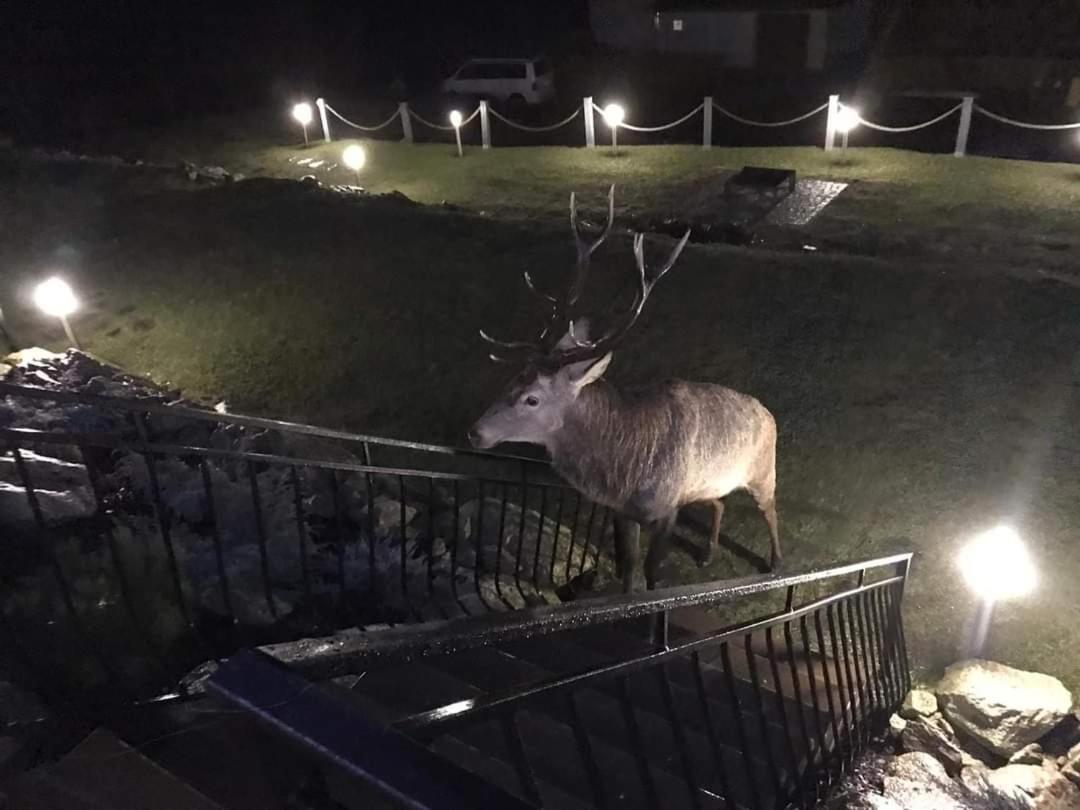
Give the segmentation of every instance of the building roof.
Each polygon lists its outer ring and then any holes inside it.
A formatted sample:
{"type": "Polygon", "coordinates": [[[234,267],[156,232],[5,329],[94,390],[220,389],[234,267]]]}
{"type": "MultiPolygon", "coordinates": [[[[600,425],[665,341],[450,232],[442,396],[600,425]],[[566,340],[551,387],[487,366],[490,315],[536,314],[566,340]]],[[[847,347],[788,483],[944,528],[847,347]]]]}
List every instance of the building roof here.
{"type": "Polygon", "coordinates": [[[657,0],[655,10],[662,13],[677,12],[706,12],[773,11],[807,11],[834,8],[851,4],[854,0],[657,0]]]}

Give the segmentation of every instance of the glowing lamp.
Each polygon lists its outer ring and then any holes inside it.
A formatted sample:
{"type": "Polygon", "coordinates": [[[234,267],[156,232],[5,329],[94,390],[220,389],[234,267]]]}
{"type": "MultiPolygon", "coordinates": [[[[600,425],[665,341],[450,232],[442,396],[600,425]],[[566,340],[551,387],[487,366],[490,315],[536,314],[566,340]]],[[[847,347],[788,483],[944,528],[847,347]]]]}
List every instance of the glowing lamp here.
{"type": "Polygon", "coordinates": [[[343,153],[343,161],[348,168],[355,172],[359,172],[364,166],[366,162],[366,153],[363,147],[359,145],[354,144],[347,147],[343,153]]]}
{"type": "Polygon", "coordinates": [[[36,285],[33,295],[34,303],[44,314],[58,318],[61,322],[66,334],[73,345],[77,348],[81,347],[68,321],[68,317],[78,309],[78,302],[70,285],[65,281],[57,277],[52,277],[36,285]]]}
{"type": "Polygon", "coordinates": [[[309,145],[307,129],[313,118],[313,111],[311,105],[305,102],[295,104],[292,110],[292,116],[302,126],[304,135],[305,146],[309,145]]]}
{"type": "Polygon", "coordinates": [[[461,112],[457,110],[452,110],[449,114],[449,120],[454,129],[458,156],[463,157],[463,150],[460,130],[463,120],[461,112]]]}
{"type": "Polygon", "coordinates": [[[613,129],[622,124],[625,118],[625,111],[623,107],[616,103],[609,103],[603,108],[602,113],[603,118],[606,124],[613,129]]]}
{"type": "Polygon", "coordinates": [[[859,126],[861,122],[861,117],[859,111],[855,108],[840,103],[837,113],[836,127],[839,132],[846,135],[859,126]]]}
{"type": "Polygon", "coordinates": [[[998,526],[975,537],[962,549],[958,561],[961,573],[967,585],[983,600],[992,602],[1024,596],[1034,589],[1037,577],[1034,565],[1023,543],[1014,529],[1006,526],[998,526]]]}
{"type": "Polygon", "coordinates": [[[310,124],[313,119],[313,111],[311,105],[305,102],[302,102],[295,105],[292,110],[292,116],[297,122],[304,126],[310,124]]]}
{"type": "Polygon", "coordinates": [[[53,317],[63,318],[73,313],[78,307],[78,302],[69,284],[58,277],[52,277],[38,284],[34,291],[33,299],[36,306],[44,313],[53,317]]]}

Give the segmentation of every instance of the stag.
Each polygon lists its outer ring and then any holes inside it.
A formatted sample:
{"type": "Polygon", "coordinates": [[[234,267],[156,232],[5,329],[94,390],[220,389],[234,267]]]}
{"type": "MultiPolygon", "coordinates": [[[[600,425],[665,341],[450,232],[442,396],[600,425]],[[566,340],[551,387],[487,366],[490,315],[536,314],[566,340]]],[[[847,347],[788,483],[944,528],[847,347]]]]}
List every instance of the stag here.
{"type": "Polygon", "coordinates": [[[486,449],[507,441],[542,445],[549,453],[555,470],[586,497],[615,511],[615,562],[625,590],[632,590],[641,525],[649,526],[652,539],[643,570],[648,588],[655,588],[660,564],[667,553],[679,508],[705,501],[713,505],[712,533],[697,559],[706,566],[718,544],[725,496],[738,488],[750,491],[765,519],[771,539],[771,564],[774,569],[782,561],[775,504],[775,451],[777,434],[774,416],[755,398],[716,384],[673,380],[634,390],[618,390],[602,378],[617,346],[639,318],[654,286],[672,268],[690,237],[687,231],[657,272],[646,268],[643,233],[634,234],[633,249],[638,272],[634,299],[625,313],[610,312],[611,327],[597,338],[590,338],[589,319],[579,311],[593,253],[607,238],[614,223],[614,185],[608,195],[607,221],[597,237],[589,240],[578,222],[575,194],[570,195],[570,218],[577,248],[577,271],[565,295],[556,298],[539,290],[527,271],[523,277],[528,290],[542,301],[548,314],[541,332],[534,341],[501,341],[480,330],[482,338],[494,347],[490,358],[501,362],[524,361],[524,367],[468,433],[473,446],[486,449]]]}

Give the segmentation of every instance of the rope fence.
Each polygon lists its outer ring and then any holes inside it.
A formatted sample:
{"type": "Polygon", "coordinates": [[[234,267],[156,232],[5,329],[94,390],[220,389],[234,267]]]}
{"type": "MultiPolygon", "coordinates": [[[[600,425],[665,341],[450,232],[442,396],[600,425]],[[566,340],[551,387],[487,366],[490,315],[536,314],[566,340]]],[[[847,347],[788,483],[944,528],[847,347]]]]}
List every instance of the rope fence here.
{"type": "MultiPolygon", "coordinates": [[[[742,116],[714,102],[711,96],[676,120],[657,126],[634,125],[625,121],[621,109],[618,118],[608,121],[604,109],[587,96],[570,115],[552,124],[532,125],[513,120],[483,102],[456,126],[429,120],[410,108],[407,102],[400,103],[397,111],[384,121],[374,125],[359,124],[345,117],[322,99],[317,99],[325,142],[332,141],[327,113],[344,124],[359,131],[370,133],[381,131],[399,122],[406,142],[413,142],[412,121],[435,131],[453,132],[466,126],[479,116],[483,149],[491,148],[491,117],[513,129],[529,133],[547,133],[563,128],[580,118],[584,118],[584,140],[587,147],[596,147],[596,116],[607,124],[612,136],[612,149],[616,148],[616,134],[619,129],[646,134],[663,132],[682,125],[702,114],[702,147],[712,147],[713,112],[717,113],[737,123],[752,127],[777,128],[796,125],[827,111],[824,147],[827,151],[837,148],[837,135],[842,135],[841,147],[847,149],[850,132],[860,125],[878,132],[894,134],[910,133],[936,125],[959,113],[959,122],[954,153],[958,157],[967,154],[967,143],[974,113],[1006,125],[1029,130],[1051,131],[1080,130],[1080,122],[1049,124],[1027,122],[993,112],[976,103],[973,96],[968,96],[951,108],[925,121],[905,126],[886,125],[864,118],[856,108],[841,103],[839,95],[831,95],[826,102],[798,116],[778,121],[761,121],[742,116]]],[[[310,108],[304,121],[311,120],[310,108]]]]}
{"type": "Polygon", "coordinates": [[[521,124],[503,116],[498,111],[491,109],[490,114],[498,120],[511,127],[522,131],[539,133],[553,131],[569,124],[582,114],[582,110],[578,107],[571,115],[559,122],[554,124],[541,126],[534,126],[521,124]]]}
{"type": "Polygon", "coordinates": [[[920,130],[934,125],[946,119],[962,109],[964,103],[960,103],[947,111],[931,119],[921,123],[903,127],[878,124],[859,116],[859,123],[871,129],[891,133],[905,133],[920,130]]]}
{"type": "MultiPolygon", "coordinates": [[[[620,127],[631,131],[648,133],[664,131],[675,127],[685,122],[699,113],[704,107],[704,103],[699,105],[682,117],[668,124],[652,127],[635,126],[624,122],[617,125],[620,127]]],[[[595,105],[592,105],[595,111],[603,114],[603,110],[595,105]]]]}
{"type": "Polygon", "coordinates": [[[399,113],[395,112],[387,119],[383,122],[374,126],[367,126],[356,123],[344,117],[328,104],[325,104],[325,109],[342,122],[351,127],[361,131],[372,132],[379,131],[399,120],[399,113]]]}
{"type": "Polygon", "coordinates": [[[982,115],[998,122],[1017,127],[1034,130],[1057,131],[1075,129],[1080,129],[1080,122],[1061,124],[1038,124],[1016,120],[990,111],[977,104],[973,108],[982,115]]]}
{"type": "Polygon", "coordinates": [[[752,120],[742,117],[719,105],[713,103],[713,108],[720,113],[737,122],[746,125],[765,128],[780,127],[791,125],[804,121],[824,111],[829,108],[829,102],[826,102],[816,108],[806,113],[796,117],[782,121],[772,122],[765,122],[752,120]]]}

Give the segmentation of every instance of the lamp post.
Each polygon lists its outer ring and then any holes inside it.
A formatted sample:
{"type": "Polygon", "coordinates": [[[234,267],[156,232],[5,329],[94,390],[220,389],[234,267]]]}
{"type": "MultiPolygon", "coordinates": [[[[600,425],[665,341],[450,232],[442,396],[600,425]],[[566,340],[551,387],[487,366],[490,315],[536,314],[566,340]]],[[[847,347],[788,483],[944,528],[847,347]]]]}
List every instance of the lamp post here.
{"type": "Polygon", "coordinates": [[[37,285],[33,294],[34,303],[46,315],[59,318],[69,340],[78,350],[82,347],[74,334],[67,317],[78,309],[78,302],[70,286],[67,282],[57,277],[52,277],[37,285]]]}
{"type": "Polygon", "coordinates": [[[463,120],[461,112],[457,110],[452,110],[449,114],[449,120],[455,131],[457,150],[459,158],[463,156],[463,152],[460,128],[463,120]]]}
{"type": "Polygon", "coordinates": [[[1028,594],[1035,586],[1037,578],[1034,565],[1021,539],[1015,530],[1007,526],[998,526],[974,537],[960,552],[958,563],[963,579],[980,601],[968,651],[969,657],[976,657],[981,654],[987,635],[995,604],[999,601],[1016,598],[1028,594]]]}
{"type": "Polygon", "coordinates": [[[855,108],[840,103],[837,113],[836,124],[837,129],[842,135],[842,147],[845,151],[848,147],[849,133],[860,125],[861,121],[861,117],[859,111],[855,108]]]}
{"type": "Polygon", "coordinates": [[[602,109],[602,115],[605,122],[609,127],[611,131],[612,145],[612,155],[617,154],[617,128],[623,123],[625,116],[625,111],[623,107],[616,103],[609,103],[602,109]]]}
{"type": "Polygon", "coordinates": [[[355,173],[358,187],[360,184],[360,171],[364,166],[366,162],[366,153],[363,147],[356,144],[351,144],[343,151],[343,161],[347,167],[355,173]]]}
{"type": "Polygon", "coordinates": [[[292,110],[292,116],[302,126],[303,130],[305,146],[309,146],[309,141],[307,127],[313,119],[313,111],[311,105],[306,102],[302,102],[295,105],[292,110]]]}

